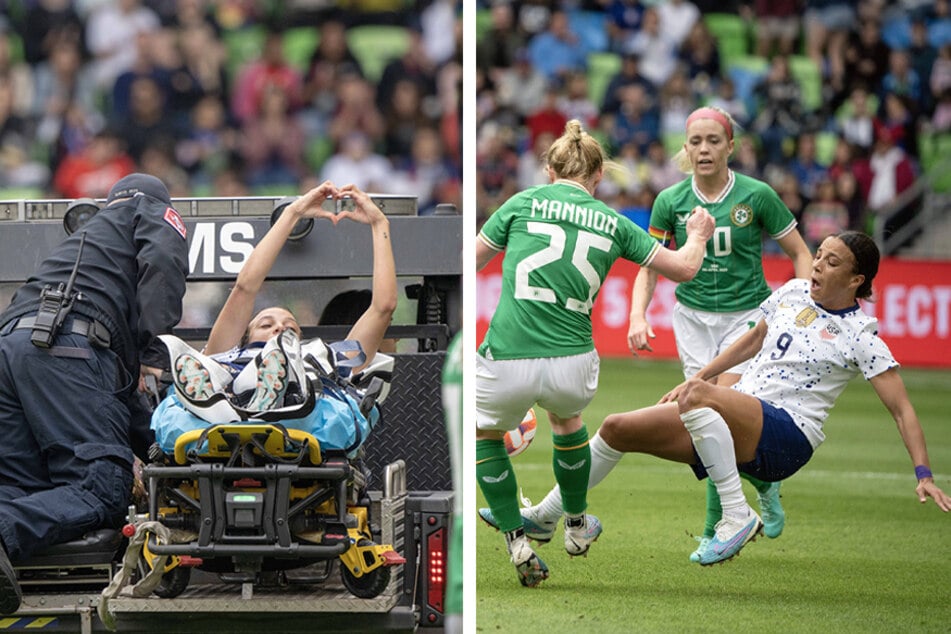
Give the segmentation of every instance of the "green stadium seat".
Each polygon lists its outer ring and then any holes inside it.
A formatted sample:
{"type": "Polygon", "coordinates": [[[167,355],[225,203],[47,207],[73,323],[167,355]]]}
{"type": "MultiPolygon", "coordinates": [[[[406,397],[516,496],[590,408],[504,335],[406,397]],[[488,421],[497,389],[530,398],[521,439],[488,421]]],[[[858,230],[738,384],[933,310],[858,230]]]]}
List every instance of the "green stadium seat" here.
{"type": "Polygon", "coordinates": [[[477,41],[480,41],[484,34],[490,30],[492,25],[491,9],[477,9],[476,14],[476,35],[477,41]]]}
{"type": "Polygon", "coordinates": [[[672,157],[676,154],[683,148],[685,141],[685,133],[679,131],[677,132],[666,132],[662,134],[662,140],[667,157],[672,157]]]}
{"type": "Polygon", "coordinates": [[[0,201],[19,200],[35,200],[44,198],[44,193],[42,189],[38,187],[6,187],[0,189],[0,201]]]}
{"type": "Polygon", "coordinates": [[[813,59],[804,55],[790,55],[788,59],[790,74],[800,85],[802,92],[802,105],[809,111],[814,111],[820,108],[822,104],[822,75],[820,70],[813,59]]]}
{"type": "Polygon", "coordinates": [[[260,25],[252,25],[228,31],[224,31],[222,36],[228,56],[227,63],[228,74],[232,81],[236,79],[239,69],[250,61],[260,57],[266,34],[264,27],[260,25]]]}
{"type": "Polygon", "coordinates": [[[313,53],[319,42],[319,32],[316,26],[302,26],[289,29],[283,35],[283,48],[285,57],[289,63],[302,72],[306,71],[313,53]]]}
{"type": "Polygon", "coordinates": [[[602,103],[606,89],[612,78],[620,71],[622,62],[619,55],[609,52],[598,52],[588,54],[587,58],[588,76],[588,97],[598,108],[602,103]]]}
{"type": "Polygon", "coordinates": [[[702,17],[705,24],[717,41],[717,49],[720,55],[722,65],[727,66],[734,58],[746,55],[750,52],[749,43],[749,32],[747,22],[738,15],[726,13],[708,13],[702,17]]]}
{"type": "Polygon", "coordinates": [[[930,178],[933,191],[940,193],[951,193],[951,131],[937,134],[922,133],[918,135],[918,141],[921,169],[922,173],[930,178]]]}
{"type": "Polygon", "coordinates": [[[816,152],[816,158],[819,164],[827,166],[833,162],[836,147],[838,143],[838,135],[834,132],[824,131],[815,134],[816,152]]]}
{"type": "Polygon", "coordinates": [[[366,77],[372,83],[378,82],[387,63],[394,59],[401,57],[410,47],[410,34],[406,28],[397,26],[383,25],[361,25],[348,29],[347,34],[347,41],[354,55],[360,63],[366,77]]]}

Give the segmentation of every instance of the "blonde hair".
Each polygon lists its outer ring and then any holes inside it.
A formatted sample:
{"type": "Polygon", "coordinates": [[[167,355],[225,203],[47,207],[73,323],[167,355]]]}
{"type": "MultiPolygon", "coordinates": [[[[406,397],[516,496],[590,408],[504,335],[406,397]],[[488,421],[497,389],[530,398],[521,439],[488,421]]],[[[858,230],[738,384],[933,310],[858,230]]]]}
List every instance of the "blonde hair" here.
{"type": "Polygon", "coordinates": [[[595,174],[604,167],[608,160],[606,155],[599,141],[582,129],[581,122],[575,118],[567,122],[563,135],[554,141],[548,150],[545,156],[548,165],[554,172],[557,177],[574,180],[580,182],[586,182],[595,174]]]}
{"type": "MultiPolygon", "coordinates": [[[[728,123],[730,127],[724,126],[727,136],[729,140],[734,140],[734,133],[742,130],[737,123],[729,113],[721,108],[714,106],[705,106],[694,113],[704,109],[713,110],[724,118],[728,123]]],[[[671,160],[680,171],[685,174],[693,174],[693,166],[685,148],[681,147],[671,160]]],[[[693,116],[687,118],[688,126],[693,116]]],[[[714,118],[719,123],[723,124],[718,118],[714,118]]],[[[709,117],[700,117],[704,119],[709,117]]]]}

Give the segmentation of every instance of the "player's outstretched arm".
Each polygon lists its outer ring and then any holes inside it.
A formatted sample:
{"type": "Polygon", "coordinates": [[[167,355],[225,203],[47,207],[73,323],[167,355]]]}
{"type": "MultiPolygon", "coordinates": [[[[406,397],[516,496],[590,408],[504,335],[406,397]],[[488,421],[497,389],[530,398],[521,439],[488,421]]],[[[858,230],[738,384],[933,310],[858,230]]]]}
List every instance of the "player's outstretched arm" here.
{"type": "Polygon", "coordinates": [[[205,354],[213,354],[227,351],[239,344],[251,320],[255,299],[293,228],[300,219],[306,217],[326,217],[336,223],[336,219],[331,212],[322,209],[322,204],[327,197],[337,197],[337,189],[330,181],[326,181],[303,195],[287,206],[273,225],[255,247],[240,271],[233,287],[213,326],[204,350],[205,354]]]}
{"type": "Polygon", "coordinates": [[[339,195],[352,198],[354,202],[354,210],[338,213],[338,219],[347,218],[370,226],[372,235],[373,261],[372,290],[371,304],[349,331],[347,338],[358,341],[367,358],[363,367],[353,369],[357,372],[370,362],[376,354],[392,319],[398,300],[395,264],[392,248],[389,219],[373,201],[370,196],[352,184],[340,188],[339,195]]]}
{"type": "Polygon", "coordinates": [[[649,341],[656,336],[647,320],[646,313],[654,292],[658,276],[657,272],[642,266],[636,277],[632,291],[632,304],[627,339],[629,348],[636,357],[638,350],[653,351],[649,341]]]}
{"type": "Polygon", "coordinates": [[[897,368],[892,368],[872,378],[870,382],[873,388],[894,419],[907,450],[915,466],[926,468],[928,476],[919,477],[916,492],[921,503],[925,503],[930,496],[945,513],[951,511],[951,498],[938,487],[930,475],[930,464],[924,434],[916,413],[908,397],[906,389],[897,368]]]}
{"type": "Polygon", "coordinates": [[[687,239],[684,245],[675,251],[662,247],[657,252],[650,265],[651,269],[678,283],[691,280],[700,269],[706,250],[706,243],[712,235],[715,228],[715,221],[706,208],[698,206],[692,210],[691,215],[687,222],[687,239]]]}

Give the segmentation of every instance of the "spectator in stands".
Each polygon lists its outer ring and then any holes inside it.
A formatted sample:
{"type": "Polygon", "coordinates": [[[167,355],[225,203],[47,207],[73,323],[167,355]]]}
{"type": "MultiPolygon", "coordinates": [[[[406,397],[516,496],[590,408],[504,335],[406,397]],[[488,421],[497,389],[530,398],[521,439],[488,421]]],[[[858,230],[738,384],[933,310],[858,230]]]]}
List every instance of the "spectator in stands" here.
{"type": "MultiPolygon", "coordinates": [[[[816,138],[813,132],[803,132],[796,140],[796,147],[795,154],[789,162],[788,167],[799,182],[801,194],[810,200],[815,197],[818,184],[828,179],[828,170],[826,166],[820,164],[816,156],[816,138]]],[[[820,238],[816,244],[821,242],[820,238]]]]}
{"type": "Polygon", "coordinates": [[[386,191],[393,168],[386,158],[373,152],[370,140],[363,131],[355,130],[349,133],[341,140],[338,151],[327,160],[322,167],[320,181],[350,182],[362,190],[371,192],[386,191]]]}
{"type": "Polygon", "coordinates": [[[742,135],[737,138],[736,143],[736,149],[730,167],[735,171],[762,181],[764,176],[757,146],[753,136],[751,135],[742,135]]]}
{"type": "Polygon", "coordinates": [[[644,11],[644,7],[639,0],[610,0],[606,9],[608,14],[607,29],[609,37],[609,45],[611,50],[617,53],[623,53],[625,43],[640,29],[644,11]]]}
{"type": "Polygon", "coordinates": [[[419,85],[411,80],[406,79],[396,82],[391,100],[386,105],[382,113],[385,132],[383,138],[383,154],[392,162],[396,163],[409,158],[417,131],[424,127],[431,125],[432,121],[424,114],[422,96],[419,91],[419,85]]]}
{"type": "MultiPolygon", "coordinates": [[[[161,113],[164,117],[171,91],[171,68],[159,64],[158,60],[161,55],[159,49],[167,43],[160,39],[161,30],[157,29],[153,31],[137,33],[134,43],[137,54],[132,65],[116,77],[110,93],[111,116],[113,120],[124,120],[131,116],[132,85],[140,78],[151,79],[158,90],[161,113]]],[[[177,65],[177,58],[173,63],[177,65]]]]}
{"type": "Polygon", "coordinates": [[[883,96],[879,110],[880,114],[873,121],[874,129],[883,128],[888,129],[893,142],[903,148],[910,156],[918,156],[917,137],[917,119],[915,106],[909,98],[887,91],[883,96]]]}
{"type": "Polygon", "coordinates": [[[680,138],[683,133],[683,123],[692,112],[697,108],[698,104],[690,85],[688,78],[683,70],[679,69],[671,75],[660,91],[660,134],[675,134],[680,138]]]}
{"type": "Polygon", "coordinates": [[[30,66],[13,58],[13,41],[3,22],[3,16],[0,14],[0,73],[12,87],[12,100],[11,107],[14,115],[28,117],[32,102],[33,82],[33,74],[30,66]]]}
{"type": "Polygon", "coordinates": [[[920,80],[923,94],[922,102],[923,112],[928,113],[932,112],[935,97],[930,88],[930,79],[933,67],[938,55],[937,48],[930,43],[926,23],[922,17],[913,17],[911,25],[910,43],[907,51],[910,57],[912,65],[920,80]]]}
{"type": "Polygon", "coordinates": [[[853,32],[849,38],[845,53],[845,72],[846,88],[863,82],[866,86],[879,87],[888,69],[890,50],[881,37],[881,30],[880,25],[875,19],[865,19],[860,24],[857,32],[853,32]]]}
{"type": "Polygon", "coordinates": [[[837,199],[845,205],[848,212],[849,219],[848,224],[849,229],[859,231],[865,232],[867,229],[865,225],[865,208],[855,175],[851,170],[840,174],[834,180],[837,199]]]}
{"type": "Polygon", "coordinates": [[[888,71],[882,79],[881,88],[882,95],[891,94],[906,98],[914,107],[915,112],[922,111],[924,104],[923,82],[912,65],[908,50],[892,50],[889,55],[889,62],[888,71]]]}
{"type": "Polygon", "coordinates": [[[643,15],[642,28],[625,43],[625,51],[636,53],[640,58],[640,72],[658,89],[663,85],[676,68],[679,43],[661,28],[658,12],[654,5],[646,9],[643,15]]]}
{"type": "Polygon", "coordinates": [[[262,94],[259,115],[246,121],[242,127],[240,153],[245,162],[248,184],[253,188],[274,185],[296,186],[304,171],[303,151],[304,147],[304,132],[290,109],[288,97],[282,89],[276,85],[267,86],[262,94]]]}
{"type": "MultiPolygon", "coordinates": [[[[488,75],[506,71],[514,66],[517,54],[522,51],[527,43],[525,36],[514,26],[514,14],[512,5],[507,2],[493,2],[490,10],[491,24],[489,28],[482,36],[476,44],[476,66],[488,75]]],[[[492,78],[498,82],[497,77],[492,78]]]]}
{"type": "Polygon", "coordinates": [[[654,4],[657,10],[660,29],[673,39],[678,48],[685,42],[692,29],[700,20],[700,13],[696,6],[688,0],[662,0],[654,4]]]}
{"type": "Polygon", "coordinates": [[[192,182],[197,186],[211,184],[215,174],[227,166],[231,153],[236,152],[238,144],[238,133],[227,124],[226,110],[221,98],[215,95],[206,95],[194,106],[191,113],[191,123],[185,136],[177,143],[175,153],[177,161],[190,173],[192,182]]]}
{"type": "Polygon", "coordinates": [[[896,144],[889,129],[883,127],[876,130],[876,139],[872,153],[867,160],[868,170],[860,172],[860,185],[868,209],[874,213],[880,211],[892,203],[904,191],[911,187],[916,177],[916,170],[907,153],[896,144]]]}
{"type": "Polygon", "coordinates": [[[117,77],[134,65],[137,54],[136,46],[130,46],[128,42],[134,42],[139,34],[155,31],[161,26],[156,12],[142,4],[141,0],[118,0],[115,2],[99,3],[90,15],[86,23],[86,40],[89,51],[94,57],[92,72],[98,90],[106,92],[111,91],[117,77]]]}
{"type": "Polygon", "coordinates": [[[815,186],[816,196],[805,208],[802,215],[803,237],[813,253],[826,237],[838,234],[848,229],[849,225],[849,211],[845,204],[837,197],[834,183],[826,176],[815,186]]]}
{"type": "Polygon", "coordinates": [[[835,90],[840,91],[845,88],[845,79],[846,47],[851,29],[857,18],[853,2],[846,0],[805,0],[805,10],[803,22],[807,55],[811,57],[818,68],[823,69],[823,75],[828,78],[835,90]]]}
{"type": "Polygon", "coordinates": [[[521,190],[545,183],[547,178],[547,163],[545,158],[548,149],[557,137],[550,132],[543,132],[536,137],[531,147],[520,155],[518,161],[518,182],[517,189],[521,190]]]}
{"type": "Polygon", "coordinates": [[[557,100],[558,110],[565,116],[566,120],[577,119],[581,122],[586,129],[595,128],[600,111],[597,106],[590,100],[589,96],[587,75],[580,72],[572,72],[566,76],[563,90],[557,100]]]}
{"type": "Polygon", "coordinates": [[[752,130],[761,136],[766,162],[780,165],[785,162],[784,142],[797,136],[802,129],[803,115],[801,100],[801,88],[790,72],[787,57],[777,56],[771,60],[768,73],[754,90],[759,102],[759,111],[752,124],[752,130]]]}
{"type": "Polygon", "coordinates": [[[393,60],[386,64],[376,88],[376,100],[377,108],[382,112],[391,101],[398,82],[402,80],[410,80],[417,83],[421,97],[425,98],[436,95],[435,65],[427,55],[421,33],[417,28],[409,28],[409,47],[402,56],[393,60]]]}
{"type": "Polygon", "coordinates": [[[227,53],[223,44],[217,37],[211,24],[205,20],[180,26],[176,32],[180,53],[178,66],[172,68],[171,84],[176,109],[186,113],[207,95],[214,95],[221,99],[229,94],[229,82],[226,65],[227,53]]]}
{"type": "Polygon", "coordinates": [[[497,89],[498,105],[503,108],[510,108],[520,119],[524,119],[536,109],[543,99],[548,89],[549,84],[545,76],[532,65],[527,50],[522,49],[517,52],[512,68],[501,68],[492,74],[497,89]]]}
{"type": "Polygon", "coordinates": [[[649,168],[647,184],[650,190],[659,192],[682,180],[684,176],[667,153],[663,144],[659,139],[654,139],[648,145],[646,153],[649,168]]]}
{"type": "Polygon", "coordinates": [[[687,74],[691,81],[694,92],[700,95],[709,94],[719,82],[721,74],[721,62],[716,41],[705,22],[698,20],[694,24],[680,48],[678,53],[680,62],[686,69],[687,74]]]}
{"type": "Polygon", "coordinates": [[[385,130],[384,120],[373,99],[373,86],[364,78],[351,72],[339,78],[336,88],[336,107],[329,124],[326,135],[337,145],[353,132],[358,132],[368,138],[372,144],[382,141],[385,130]]]}
{"type": "Polygon", "coordinates": [[[838,117],[837,124],[841,135],[850,143],[864,150],[869,150],[874,140],[874,113],[867,88],[860,84],[852,88],[847,102],[843,107],[843,111],[838,117]]]}
{"type": "Polygon", "coordinates": [[[656,106],[657,89],[640,71],[641,59],[639,54],[628,51],[622,55],[621,67],[619,71],[610,81],[605,91],[601,108],[602,115],[612,115],[617,114],[621,107],[623,89],[631,85],[638,85],[643,88],[645,96],[649,101],[648,107],[652,109],[656,106]]]}
{"type": "Polygon", "coordinates": [[[938,55],[933,65],[931,73],[928,79],[930,91],[933,95],[940,96],[951,89],[951,42],[942,46],[938,50],[938,55]]]}
{"type": "Polygon", "coordinates": [[[532,65],[547,78],[549,82],[561,82],[570,71],[586,71],[586,51],[577,35],[572,31],[567,13],[560,10],[556,10],[551,13],[547,30],[534,36],[528,44],[528,52],[532,65]]]}
{"type": "Polygon", "coordinates": [[[155,176],[165,183],[172,198],[187,197],[191,195],[188,173],[177,163],[175,156],[175,145],[172,139],[160,137],[146,145],[138,162],[138,167],[142,172],[155,176]]]}
{"type": "Polygon", "coordinates": [[[660,127],[659,120],[659,109],[651,107],[651,102],[641,85],[631,84],[621,91],[621,107],[618,113],[612,116],[603,116],[602,121],[602,127],[607,133],[610,141],[614,147],[619,147],[629,142],[637,143],[640,153],[646,154],[649,143],[657,139],[660,127]]]}
{"type": "Polygon", "coordinates": [[[543,101],[529,115],[525,121],[525,127],[528,133],[528,144],[533,146],[538,136],[544,133],[550,133],[559,136],[568,120],[565,114],[560,108],[560,90],[553,84],[548,86],[543,101]]]}
{"type": "Polygon", "coordinates": [[[130,113],[118,126],[126,145],[126,149],[133,160],[138,161],[145,146],[156,139],[165,138],[177,141],[183,134],[183,128],[171,117],[166,116],[165,105],[165,96],[159,84],[154,78],[147,76],[140,76],[133,81],[130,88],[130,113]]]}
{"type": "Polygon", "coordinates": [[[12,80],[8,77],[0,75],[0,187],[43,187],[49,178],[49,168],[43,163],[35,160],[32,155],[34,134],[32,122],[28,119],[16,115],[13,111],[14,90],[12,80]]]}
{"type": "Polygon", "coordinates": [[[295,110],[302,105],[302,80],[299,71],[288,63],[283,54],[283,35],[280,31],[272,29],[266,33],[261,56],[240,69],[232,96],[232,113],[242,124],[254,118],[260,116],[264,94],[272,85],[285,94],[291,110],[295,110]]]}
{"type": "Polygon", "coordinates": [[[66,114],[71,104],[76,102],[89,113],[96,108],[94,87],[87,68],[83,65],[78,41],[72,37],[60,37],[50,44],[48,56],[45,60],[36,64],[33,75],[34,81],[33,102],[29,114],[37,123],[37,140],[44,146],[51,150],[48,154],[51,160],[55,159],[54,147],[63,127],[66,114]]]}
{"type": "Polygon", "coordinates": [[[71,0],[37,0],[36,2],[24,3],[26,10],[21,30],[25,61],[34,66],[47,60],[58,42],[65,39],[75,44],[80,52],[85,56],[85,27],[71,0]]]}
{"type": "Polygon", "coordinates": [[[320,24],[318,44],[311,57],[303,79],[302,96],[306,111],[306,117],[313,122],[307,125],[318,134],[323,132],[336,106],[335,94],[338,83],[344,75],[364,76],[362,67],[347,43],[345,25],[339,20],[328,19],[320,24]]]}
{"type": "MultiPolygon", "coordinates": [[[[476,161],[479,167],[477,171],[477,208],[483,213],[491,213],[502,203],[518,191],[517,183],[518,156],[513,149],[505,132],[495,123],[488,123],[479,130],[476,161]]],[[[477,226],[481,225],[485,218],[477,218],[477,226]]]]}
{"type": "Polygon", "coordinates": [[[135,171],[135,161],[124,151],[124,143],[116,128],[105,128],[97,133],[78,153],[66,155],[54,174],[53,185],[57,193],[65,198],[78,198],[82,197],[105,198],[113,184],[123,177],[135,171]]]}
{"type": "Polygon", "coordinates": [[[745,127],[748,123],[750,119],[750,113],[744,100],[737,96],[734,83],[729,76],[725,76],[718,83],[715,95],[708,98],[707,105],[718,108],[730,114],[733,118],[741,127],[745,127]]]}
{"type": "Polygon", "coordinates": [[[415,131],[409,154],[396,162],[396,172],[390,186],[390,190],[403,192],[416,196],[419,215],[431,215],[438,204],[459,202],[461,180],[458,171],[445,157],[439,132],[432,126],[422,126],[415,131]]]}
{"type": "Polygon", "coordinates": [[[800,26],[801,0],[754,0],[752,9],[755,20],[755,55],[769,58],[774,54],[788,56],[795,53],[795,45],[799,36],[800,26]]]}
{"type": "Polygon", "coordinates": [[[951,89],[947,89],[938,96],[934,111],[929,123],[932,131],[936,133],[945,133],[951,131],[951,89]]]}

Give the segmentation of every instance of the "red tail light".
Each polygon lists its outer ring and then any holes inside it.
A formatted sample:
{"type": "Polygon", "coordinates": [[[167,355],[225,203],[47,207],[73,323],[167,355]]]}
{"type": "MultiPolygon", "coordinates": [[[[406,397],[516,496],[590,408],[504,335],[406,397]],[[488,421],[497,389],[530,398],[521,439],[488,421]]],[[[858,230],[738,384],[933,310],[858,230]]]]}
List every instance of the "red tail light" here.
{"type": "Polygon", "coordinates": [[[444,611],[444,601],[447,579],[446,580],[447,552],[446,528],[440,528],[429,535],[427,539],[427,559],[426,563],[428,579],[427,604],[432,608],[440,613],[444,611]]]}

